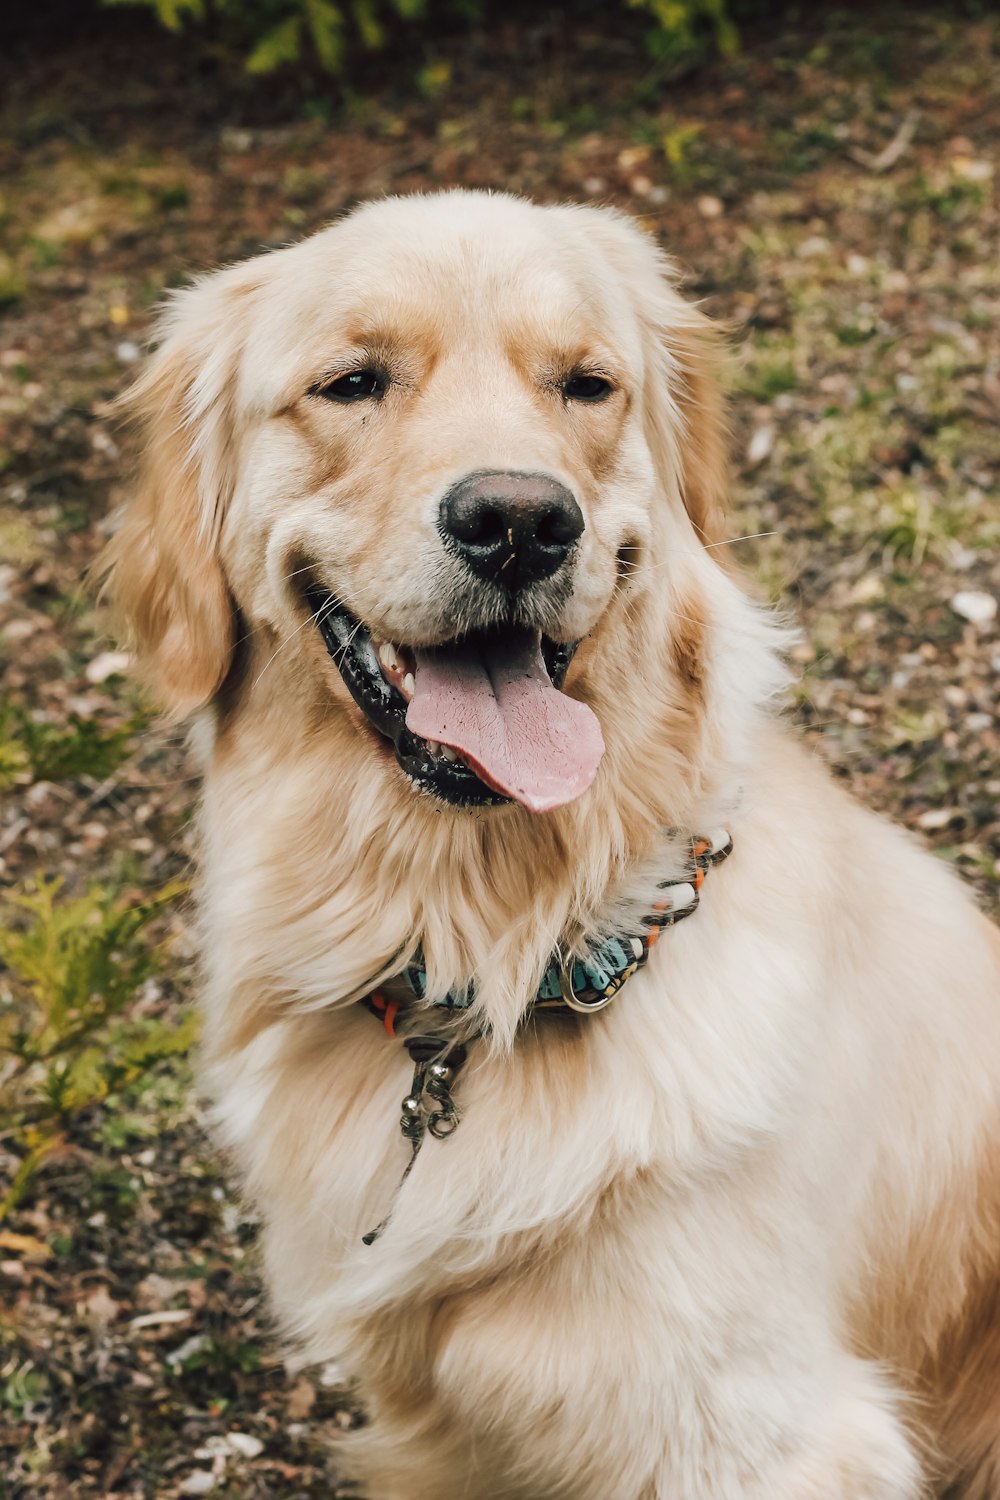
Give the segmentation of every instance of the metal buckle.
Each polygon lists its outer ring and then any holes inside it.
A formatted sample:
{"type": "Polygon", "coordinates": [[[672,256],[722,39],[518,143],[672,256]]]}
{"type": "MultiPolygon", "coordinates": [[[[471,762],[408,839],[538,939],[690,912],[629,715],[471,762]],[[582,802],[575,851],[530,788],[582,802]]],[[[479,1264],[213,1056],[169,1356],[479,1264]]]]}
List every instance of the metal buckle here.
{"type": "Polygon", "coordinates": [[[560,961],[559,970],[559,981],[563,1000],[568,1007],[576,1012],[590,1014],[601,1010],[611,1003],[617,993],[617,989],[608,995],[597,995],[593,1001],[587,1002],[577,997],[572,987],[572,968],[574,960],[569,958],[560,961]]]}

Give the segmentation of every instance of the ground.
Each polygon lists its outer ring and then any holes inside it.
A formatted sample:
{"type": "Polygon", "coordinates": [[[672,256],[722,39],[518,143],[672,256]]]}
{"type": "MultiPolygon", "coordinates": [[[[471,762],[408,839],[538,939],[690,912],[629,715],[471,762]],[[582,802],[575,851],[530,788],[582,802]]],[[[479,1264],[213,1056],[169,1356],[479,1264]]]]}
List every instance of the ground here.
{"type": "Polygon", "coordinates": [[[126,994],[70,1099],[48,1100],[15,1023],[32,992],[23,952],[0,987],[0,1227],[0,1497],[41,1500],[212,1495],[274,1500],[338,1493],[324,1435],[353,1418],[335,1371],[289,1371],[271,1334],[256,1272],[253,1227],[204,1132],[180,1025],[192,992],[188,899],[168,882],[187,879],[195,785],[180,731],[159,724],[130,681],[81,580],[128,485],[128,447],[111,404],[132,376],[160,292],[193,272],[305,234],[362,196],[453,184],[504,187],[542,198],[618,203],[657,231],[686,272],[688,292],[733,329],[734,538],[753,590],[779,603],[800,630],[789,716],[835,773],[959,869],[988,909],[1000,898],[998,678],[1000,363],[996,171],[1000,154],[1000,23],[915,7],[836,11],[744,36],[741,53],[679,80],[648,61],[639,28],[611,18],[580,33],[558,12],[391,57],[352,89],[265,81],[254,94],[186,70],[173,43],[152,46],[131,22],[122,39],[40,36],[31,54],[9,51],[0,85],[0,674],[0,895],[22,896],[49,875],[64,878],[55,907],[80,897],[78,928],[93,938],[106,914],[163,892],[141,933],[106,944],[126,994]],[[110,1051],[152,1037],[149,1064],[108,1072],[110,1051]]]}

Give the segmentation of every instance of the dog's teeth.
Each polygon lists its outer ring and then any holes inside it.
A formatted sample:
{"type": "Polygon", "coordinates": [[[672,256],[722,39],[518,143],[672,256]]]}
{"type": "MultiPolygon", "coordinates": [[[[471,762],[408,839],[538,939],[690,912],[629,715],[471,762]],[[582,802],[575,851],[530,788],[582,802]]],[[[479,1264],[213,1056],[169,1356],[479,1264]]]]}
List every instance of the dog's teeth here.
{"type": "Polygon", "coordinates": [[[445,745],[440,745],[440,755],[447,761],[456,762],[460,759],[452,747],[445,745]]]}
{"type": "Polygon", "coordinates": [[[440,754],[443,748],[440,743],[428,738],[426,743],[429,750],[432,754],[436,755],[440,754]]]}
{"type": "Polygon", "coordinates": [[[398,655],[394,646],[391,642],[382,642],[378,648],[378,655],[380,663],[387,671],[397,670],[400,664],[398,655]]]}
{"type": "Polygon", "coordinates": [[[407,672],[403,678],[401,686],[403,694],[408,700],[412,700],[415,690],[415,678],[413,672],[407,672]]]}

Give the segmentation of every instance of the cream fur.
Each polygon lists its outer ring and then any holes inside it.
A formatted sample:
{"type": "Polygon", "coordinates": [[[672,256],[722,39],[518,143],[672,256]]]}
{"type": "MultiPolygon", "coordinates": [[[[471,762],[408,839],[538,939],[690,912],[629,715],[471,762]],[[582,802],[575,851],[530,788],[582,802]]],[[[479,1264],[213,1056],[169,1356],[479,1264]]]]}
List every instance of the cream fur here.
{"type": "Polygon", "coordinates": [[[942,866],[842,794],[772,717],[778,635],[719,561],[725,467],[710,327],[672,289],[669,268],[643,234],[612,213],[457,193],[373,204],[305,243],[217,274],[175,297],[134,404],[147,430],[150,465],[108,557],[112,589],[160,693],[177,714],[203,708],[202,930],[206,1077],[220,1131],[264,1217],[267,1277],[280,1323],[308,1359],[343,1362],[372,1418],[346,1454],[373,1500],[906,1500],[934,1493],[975,1500],[1000,1498],[1000,943],[942,866]],[[518,807],[456,812],[414,791],[362,725],[308,617],[295,574],[313,567],[383,639],[441,641],[457,630],[432,517],[448,482],[485,466],[545,468],[575,488],[588,523],[572,596],[550,622],[563,638],[586,636],[566,683],[600,718],[608,748],[595,786],[577,803],[537,819],[518,807]],[[661,939],[648,966],[600,1016],[518,1024],[552,948],[640,909],[679,856],[660,831],[719,826],[732,828],[734,855],[709,877],[699,913],[661,939]],[[428,1142],[397,1198],[407,1152],[396,1127],[409,1061],[354,1000],[421,946],[436,994],[475,978],[478,1021],[491,1029],[460,1079],[461,1128],[449,1142],[428,1142]],[[400,371],[400,396],[365,421],[305,394],[349,349],[382,339],[400,371]],[[571,413],[545,393],[540,371],[597,351],[620,386],[614,401],[571,413]],[[395,1204],[385,1236],[369,1249],[360,1238],[395,1204]]]}

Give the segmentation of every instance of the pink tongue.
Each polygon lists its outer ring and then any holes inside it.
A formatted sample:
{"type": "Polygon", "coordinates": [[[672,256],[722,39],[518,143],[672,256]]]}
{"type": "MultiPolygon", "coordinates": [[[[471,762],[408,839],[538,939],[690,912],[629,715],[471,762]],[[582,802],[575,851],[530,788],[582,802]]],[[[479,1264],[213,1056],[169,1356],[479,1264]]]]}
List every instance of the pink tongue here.
{"type": "Polygon", "coordinates": [[[415,692],[406,712],[406,725],[416,735],[442,743],[461,753],[482,781],[538,814],[575,800],[591,785],[605,748],[598,719],[588,707],[556,690],[547,673],[537,639],[522,635],[509,641],[435,649],[416,649],[415,692]]]}

